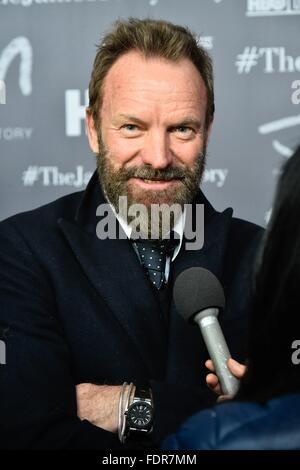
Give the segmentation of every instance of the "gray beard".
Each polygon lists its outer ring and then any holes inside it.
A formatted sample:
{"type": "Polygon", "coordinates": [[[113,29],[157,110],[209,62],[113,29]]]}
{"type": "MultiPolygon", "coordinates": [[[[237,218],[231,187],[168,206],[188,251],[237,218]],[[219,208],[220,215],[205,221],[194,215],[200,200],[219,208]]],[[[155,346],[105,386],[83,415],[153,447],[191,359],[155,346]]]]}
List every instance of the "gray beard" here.
{"type": "Polygon", "coordinates": [[[108,200],[125,223],[132,226],[134,231],[139,234],[140,238],[160,240],[167,236],[173,229],[180,217],[182,216],[185,204],[191,203],[198,191],[206,164],[206,154],[205,149],[199,156],[193,168],[169,167],[163,170],[155,170],[151,166],[124,168],[116,171],[110,161],[109,153],[101,142],[99,142],[99,153],[96,157],[97,161],[97,170],[100,183],[105,194],[108,200]],[[157,192],[149,191],[141,191],[141,194],[134,195],[128,184],[128,179],[135,176],[150,179],[154,179],[169,180],[177,177],[181,180],[179,189],[173,191],[163,190],[157,192]],[[122,211],[120,207],[120,197],[127,196],[127,212],[122,211]],[[138,205],[143,205],[142,210],[138,211],[138,205]]]}

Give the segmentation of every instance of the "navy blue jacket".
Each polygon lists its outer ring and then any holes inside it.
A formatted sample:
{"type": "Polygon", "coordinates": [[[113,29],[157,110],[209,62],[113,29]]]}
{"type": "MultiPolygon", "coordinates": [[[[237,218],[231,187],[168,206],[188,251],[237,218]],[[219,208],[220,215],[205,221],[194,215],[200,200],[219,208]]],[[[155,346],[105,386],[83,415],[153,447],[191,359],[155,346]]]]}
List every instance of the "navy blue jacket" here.
{"type": "MultiPolygon", "coordinates": [[[[116,436],[79,419],[76,412],[75,385],[81,383],[120,384],[124,381],[152,385],[155,404],[155,429],[152,440],[156,443],[174,430],[188,417],[202,407],[210,406],[215,400],[205,385],[205,361],[207,353],[197,327],[185,323],[178,315],[173,304],[170,309],[169,328],[166,333],[161,317],[160,304],[129,241],[125,240],[98,239],[96,235],[97,206],[105,201],[95,173],[85,191],[66,196],[38,209],[11,217],[0,224],[0,339],[6,343],[7,364],[0,366],[0,446],[6,448],[116,448],[120,445],[116,436]]],[[[220,320],[232,354],[237,360],[244,361],[251,287],[252,263],[261,231],[256,225],[233,218],[231,208],[218,214],[200,192],[194,202],[205,204],[205,246],[199,251],[181,251],[172,265],[171,283],[181,271],[192,266],[202,266],[212,271],[224,285],[227,307],[220,320]]]]}
{"type": "Polygon", "coordinates": [[[174,435],[167,438],[163,444],[163,449],[174,450],[300,450],[300,394],[283,395],[262,405],[248,402],[233,402],[223,403],[211,408],[200,412],[187,420],[174,435]]]}

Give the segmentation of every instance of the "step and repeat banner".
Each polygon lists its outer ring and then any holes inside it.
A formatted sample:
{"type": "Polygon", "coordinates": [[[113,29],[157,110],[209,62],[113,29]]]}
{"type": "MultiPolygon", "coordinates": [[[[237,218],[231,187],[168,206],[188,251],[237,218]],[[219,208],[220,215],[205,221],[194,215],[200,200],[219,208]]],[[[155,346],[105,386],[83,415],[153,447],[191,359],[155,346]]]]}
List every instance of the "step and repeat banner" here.
{"type": "Polygon", "coordinates": [[[0,0],[0,220],[21,211],[32,209],[73,191],[83,190],[95,168],[95,160],[88,147],[84,123],[85,107],[88,102],[87,88],[97,44],[102,35],[116,19],[130,16],[160,18],[188,26],[198,35],[199,39],[212,55],[215,69],[216,115],[208,152],[208,160],[203,182],[203,190],[215,207],[220,210],[232,205],[236,216],[264,225],[269,218],[275,185],[282,163],[288,159],[300,140],[300,0],[67,0],[0,0]]]}

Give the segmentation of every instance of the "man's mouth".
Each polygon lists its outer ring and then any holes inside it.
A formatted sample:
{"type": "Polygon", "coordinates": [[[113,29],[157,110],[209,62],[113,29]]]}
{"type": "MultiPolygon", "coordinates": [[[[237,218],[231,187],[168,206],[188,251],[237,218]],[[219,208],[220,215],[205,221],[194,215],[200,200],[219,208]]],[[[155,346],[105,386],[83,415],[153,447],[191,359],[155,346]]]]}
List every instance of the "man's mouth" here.
{"type": "Polygon", "coordinates": [[[134,183],[139,185],[140,187],[152,189],[165,189],[181,181],[179,180],[181,179],[175,178],[167,180],[166,179],[162,180],[158,179],[152,179],[136,177],[130,178],[130,180],[134,181],[134,183]]]}
{"type": "Polygon", "coordinates": [[[159,183],[169,181],[173,181],[171,180],[164,180],[150,179],[146,179],[142,178],[143,181],[147,183],[159,183]]]}

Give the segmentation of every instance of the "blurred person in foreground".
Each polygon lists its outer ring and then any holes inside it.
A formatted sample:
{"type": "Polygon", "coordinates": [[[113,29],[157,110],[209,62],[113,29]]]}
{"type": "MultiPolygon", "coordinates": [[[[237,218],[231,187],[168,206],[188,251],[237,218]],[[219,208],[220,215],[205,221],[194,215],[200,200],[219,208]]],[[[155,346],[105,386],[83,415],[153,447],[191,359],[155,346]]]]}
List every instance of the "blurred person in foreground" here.
{"type": "MultiPolygon", "coordinates": [[[[214,407],[200,412],[187,420],[176,433],[169,437],[164,443],[164,449],[200,449],[237,450],[241,449],[266,450],[300,450],[300,265],[300,146],[285,165],[279,181],[272,216],[258,261],[258,269],[256,281],[256,295],[251,322],[248,358],[246,367],[230,358],[228,366],[241,381],[239,392],[233,399],[228,401],[225,396],[220,396],[220,403],[214,407]]],[[[222,394],[217,377],[210,373],[207,377],[207,384],[218,394],[222,394]]],[[[214,369],[211,361],[207,361],[206,365],[213,373],[214,369]]]]}

